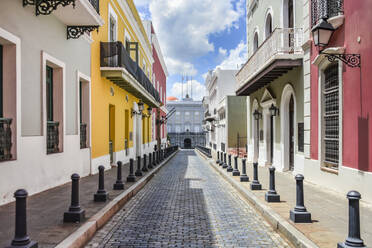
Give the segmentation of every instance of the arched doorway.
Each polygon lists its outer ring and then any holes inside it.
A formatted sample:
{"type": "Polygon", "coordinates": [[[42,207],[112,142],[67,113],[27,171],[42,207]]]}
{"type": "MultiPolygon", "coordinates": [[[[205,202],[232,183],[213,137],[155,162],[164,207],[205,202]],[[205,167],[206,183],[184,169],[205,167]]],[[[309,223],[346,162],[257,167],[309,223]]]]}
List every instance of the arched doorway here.
{"type": "Polygon", "coordinates": [[[191,149],[192,147],[192,142],[190,138],[186,138],[184,141],[184,148],[187,149],[191,149]]]}
{"type": "Polygon", "coordinates": [[[282,163],[278,169],[285,170],[295,170],[295,164],[294,162],[295,158],[296,136],[296,98],[295,93],[293,88],[289,83],[284,87],[281,99],[280,109],[281,117],[280,115],[281,127],[281,135],[282,157],[282,163]]]}

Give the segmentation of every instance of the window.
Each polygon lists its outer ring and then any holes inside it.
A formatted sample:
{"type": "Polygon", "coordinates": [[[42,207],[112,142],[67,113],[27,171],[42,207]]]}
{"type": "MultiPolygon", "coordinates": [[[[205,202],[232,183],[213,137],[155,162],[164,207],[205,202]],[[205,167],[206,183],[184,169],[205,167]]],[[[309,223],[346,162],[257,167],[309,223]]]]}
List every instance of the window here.
{"type": "Polygon", "coordinates": [[[80,148],[82,149],[90,147],[90,139],[89,135],[90,131],[90,114],[89,93],[89,83],[90,85],[89,77],[78,72],[79,90],[79,113],[80,135],[80,148]]]}
{"type": "Polygon", "coordinates": [[[180,112],[177,111],[176,114],[178,117],[180,114],[180,112]]]}
{"type": "Polygon", "coordinates": [[[200,132],[200,130],[199,126],[195,126],[194,129],[195,134],[196,133],[200,132]]]}
{"type": "Polygon", "coordinates": [[[47,91],[46,95],[47,99],[47,121],[53,121],[53,68],[52,68],[48,66],[46,68],[46,74],[47,91]]]}
{"type": "Polygon", "coordinates": [[[195,116],[199,116],[200,113],[199,112],[195,112],[195,116]]]}
{"type": "Polygon", "coordinates": [[[258,48],[258,34],[256,31],[254,35],[253,46],[253,52],[256,52],[258,48]]]}
{"type": "Polygon", "coordinates": [[[338,62],[329,65],[324,71],[324,83],[322,88],[323,114],[323,134],[324,156],[324,166],[332,168],[337,169],[339,162],[339,75],[338,62]]]}
{"type": "Polygon", "coordinates": [[[189,116],[190,114],[190,112],[185,112],[185,116],[189,116]]]}
{"type": "Polygon", "coordinates": [[[271,14],[268,14],[266,18],[265,31],[265,39],[266,39],[271,35],[272,31],[272,18],[271,14]]]}

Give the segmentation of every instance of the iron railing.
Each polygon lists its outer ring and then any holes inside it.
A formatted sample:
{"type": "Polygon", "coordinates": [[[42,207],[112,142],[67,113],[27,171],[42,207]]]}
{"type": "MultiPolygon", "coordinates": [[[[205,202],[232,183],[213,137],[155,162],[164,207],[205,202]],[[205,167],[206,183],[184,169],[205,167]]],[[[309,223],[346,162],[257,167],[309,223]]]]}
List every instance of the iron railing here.
{"type": "Polygon", "coordinates": [[[211,158],[212,157],[211,154],[211,149],[209,148],[197,145],[196,148],[197,149],[207,156],[207,157],[211,158]]]}
{"type": "Polygon", "coordinates": [[[128,143],[128,139],[125,139],[124,142],[125,155],[128,156],[129,152],[129,148],[128,150],[129,146],[128,143]]]}
{"type": "Polygon", "coordinates": [[[80,148],[82,149],[87,148],[87,124],[83,123],[81,123],[80,126],[80,148]]]}
{"type": "Polygon", "coordinates": [[[153,85],[149,79],[140,67],[137,62],[133,61],[126,50],[121,41],[115,42],[101,42],[100,52],[100,56],[101,56],[100,60],[101,67],[114,67],[125,68],[147,91],[150,94],[154,97],[157,102],[160,102],[160,97],[158,92],[153,85]]]}
{"type": "Polygon", "coordinates": [[[113,142],[111,141],[109,141],[109,148],[110,162],[112,165],[113,161],[113,142]]]}
{"type": "Polygon", "coordinates": [[[59,146],[59,122],[57,121],[47,121],[47,154],[57,153],[60,151],[59,146]]]}
{"type": "Polygon", "coordinates": [[[12,146],[12,136],[11,127],[12,119],[8,118],[0,118],[0,161],[4,161],[11,160],[12,158],[11,150],[12,146]]]}
{"type": "Polygon", "coordinates": [[[99,7],[99,0],[89,0],[90,4],[94,7],[98,14],[100,14],[99,7]]]}
{"type": "Polygon", "coordinates": [[[236,75],[237,81],[237,88],[239,88],[249,81],[251,78],[264,68],[269,65],[269,63],[275,59],[280,59],[280,56],[284,54],[287,59],[289,54],[303,54],[302,46],[303,40],[303,32],[302,28],[276,28],[272,33],[260,46],[236,75]]]}
{"type": "Polygon", "coordinates": [[[329,18],[334,17],[339,15],[343,15],[344,11],[344,0],[312,0],[311,3],[311,16],[312,26],[316,25],[319,20],[323,18],[329,18]]]}

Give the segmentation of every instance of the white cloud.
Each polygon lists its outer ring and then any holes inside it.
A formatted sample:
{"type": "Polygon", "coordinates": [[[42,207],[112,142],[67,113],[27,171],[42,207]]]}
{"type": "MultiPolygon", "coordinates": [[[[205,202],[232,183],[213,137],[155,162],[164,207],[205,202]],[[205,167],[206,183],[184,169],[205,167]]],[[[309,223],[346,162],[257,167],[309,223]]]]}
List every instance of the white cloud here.
{"type": "Polygon", "coordinates": [[[220,52],[221,50],[225,51],[225,57],[223,61],[215,68],[228,69],[239,69],[243,63],[244,64],[247,60],[247,46],[245,42],[241,41],[237,46],[236,48],[232,49],[227,52],[224,49],[220,48],[220,52]]]}
{"type": "Polygon", "coordinates": [[[236,3],[232,0],[135,0],[136,4],[145,5],[149,2],[149,9],[153,23],[155,28],[165,57],[169,57],[167,61],[174,64],[167,64],[168,67],[172,67],[176,70],[170,70],[170,74],[181,73],[184,68],[175,65],[182,63],[190,64],[190,61],[196,57],[202,56],[207,53],[215,50],[214,44],[209,41],[209,35],[223,31],[227,29],[236,28],[240,17],[244,14],[244,0],[240,0],[236,3]]]}
{"type": "Polygon", "coordinates": [[[184,62],[180,60],[174,59],[170,57],[166,57],[165,59],[167,67],[168,70],[171,75],[176,74],[186,74],[190,76],[194,76],[196,75],[198,71],[195,69],[193,64],[186,62],[184,62]]]}
{"type": "Polygon", "coordinates": [[[191,98],[191,87],[192,89],[192,98],[195,100],[202,100],[206,93],[206,89],[205,85],[195,80],[193,80],[191,85],[191,81],[188,82],[188,84],[179,82],[174,83],[171,88],[169,92],[167,92],[168,97],[169,96],[174,96],[181,100],[182,96],[182,91],[185,98],[187,92],[187,90],[191,98]],[[183,91],[182,88],[182,84],[183,86],[183,91]]]}
{"type": "Polygon", "coordinates": [[[150,4],[151,0],[134,0],[135,5],[138,6],[148,6],[150,4]]]}

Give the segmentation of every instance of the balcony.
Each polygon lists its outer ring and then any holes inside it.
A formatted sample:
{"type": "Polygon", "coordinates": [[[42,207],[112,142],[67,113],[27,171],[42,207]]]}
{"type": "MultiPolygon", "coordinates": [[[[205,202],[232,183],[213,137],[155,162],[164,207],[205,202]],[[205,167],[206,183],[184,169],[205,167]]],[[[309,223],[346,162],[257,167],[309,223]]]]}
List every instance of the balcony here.
{"type": "Polygon", "coordinates": [[[0,118],[0,161],[7,161],[12,159],[11,149],[12,147],[12,136],[11,127],[12,119],[6,118],[0,118]]]}
{"type": "Polygon", "coordinates": [[[152,107],[158,108],[161,104],[159,94],[143,71],[137,63],[133,61],[125,49],[122,43],[120,41],[116,42],[101,42],[101,62],[101,75],[138,98],[142,99],[142,101],[152,107]]]}
{"type": "Polygon", "coordinates": [[[67,26],[67,38],[77,38],[86,33],[98,28],[104,24],[104,22],[100,15],[99,10],[99,0],[23,0],[23,6],[33,5],[35,9],[35,15],[49,15],[53,13],[57,18],[67,26]]]}
{"type": "Polygon", "coordinates": [[[276,28],[273,32],[261,45],[249,59],[236,75],[237,83],[237,88],[236,95],[248,95],[270,83],[293,68],[298,67],[302,65],[303,52],[302,48],[303,40],[303,30],[299,28],[276,28]]]}
{"type": "Polygon", "coordinates": [[[324,18],[330,19],[329,23],[330,22],[333,26],[332,20],[335,20],[338,16],[339,18],[340,16],[343,21],[344,7],[344,0],[312,0],[311,3],[311,16],[312,26],[316,25],[318,21],[324,18]]]}
{"type": "Polygon", "coordinates": [[[55,121],[48,121],[47,124],[47,154],[57,153],[60,152],[59,145],[59,122],[55,121]]]}

